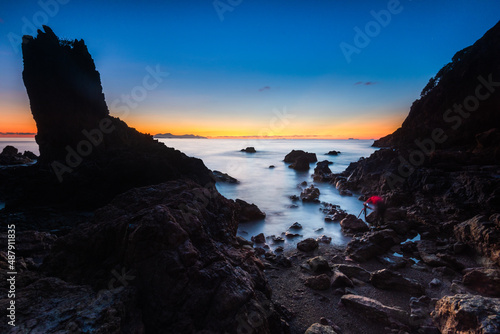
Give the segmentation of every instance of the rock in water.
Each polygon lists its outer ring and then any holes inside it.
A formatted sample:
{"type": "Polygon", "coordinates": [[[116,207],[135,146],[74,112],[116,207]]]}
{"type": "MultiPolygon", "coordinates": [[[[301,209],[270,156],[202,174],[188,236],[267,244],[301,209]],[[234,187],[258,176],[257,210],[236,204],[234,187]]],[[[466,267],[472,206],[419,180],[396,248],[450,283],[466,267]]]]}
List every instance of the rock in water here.
{"type": "MultiPolygon", "coordinates": [[[[36,182],[20,178],[11,186],[23,194],[22,202],[50,202],[59,205],[83,206],[87,208],[95,208],[106,204],[116,195],[132,188],[182,178],[192,179],[202,185],[214,182],[210,172],[199,159],[191,158],[173,148],[169,148],[153,139],[151,135],[143,134],[130,127],[118,118],[110,116],[103,93],[99,73],[83,40],[65,41],[59,39],[49,27],[44,26],[45,32],[38,30],[38,37],[24,36],[22,45],[24,65],[23,80],[30,100],[31,110],[38,129],[36,140],[40,149],[39,168],[36,182]]],[[[162,81],[166,74],[159,68],[148,68],[150,79],[162,81]]]]}
{"type": "Polygon", "coordinates": [[[317,160],[316,154],[303,151],[304,150],[292,150],[290,153],[285,156],[284,161],[285,162],[292,163],[296,161],[299,157],[303,157],[309,162],[316,162],[317,160]]]}
{"type": "MultiPolygon", "coordinates": [[[[90,285],[96,290],[108,289],[111,281],[113,288],[125,287],[126,289],[115,291],[117,300],[126,291],[135,303],[119,312],[124,318],[134,314],[142,314],[141,322],[148,333],[234,332],[282,333],[280,319],[274,311],[270,298],[271,291],[264,275],[262,263],[253,255],[253,251],[239,245],[236,238],[237,222],[236,216],[237,206],[233,201],[224,198],[213,188],[204,188],[191,181],[178,180],[158,185],[131,190],[117,197],[107,206],[97,211],[93,222],[78,227],[66,236],[60,239],[43,265],[44,273],[61,278],[73,284],[90,285]],[[127,280],[117,281],[115,275],[125,275],[127,280]],[[207,201],[195,201],[202,196],[207,201]]],[[[18,323],[25,323],[29,321],[20,315],[18,323]]]]}

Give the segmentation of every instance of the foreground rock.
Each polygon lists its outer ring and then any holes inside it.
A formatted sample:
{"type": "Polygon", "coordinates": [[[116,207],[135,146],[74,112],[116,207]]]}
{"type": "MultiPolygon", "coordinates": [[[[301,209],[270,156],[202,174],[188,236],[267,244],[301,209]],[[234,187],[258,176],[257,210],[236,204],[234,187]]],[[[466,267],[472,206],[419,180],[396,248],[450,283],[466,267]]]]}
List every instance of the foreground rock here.
{"type": "Polygon", "coordinates": [[[364,221],[351,214],[350,214],[340,221],[340,225],[344,233],[354,233],[365,232],[369,230],[368,226],[366,225],[364,221]]]}
{"type": "Polygon", "coordinates": [[[466,244],[480,254],[490,258],[493,261],[500,265],[500,243],[498,242],[500,239],[500,225],[496,220],[497,215],[492,215],[490,220],[481,215],[478,215],[455,226],[454,231],[456,238],[466,244]]]}
{"type": "Polygon", "coordinates": [[[438,301],[432,314],[432,316],[436,325],[442,333],[469,333],[496,334],[500,332],[500,299],[496,298],[491,298],[473,295],[463,295],[446,296],[438,301]]]}
{"type": "Polygon", "coordinates": [[[314,239],[312,238],[308,238],[297,243],[297,249],[298,249],[304,252],[310,252],[318,248],[319,246],[318,242],[314,239]]]}
{"type": "Polygon", "coordinates": [[[409,324],[409,317],[408,313],[401,309],[396,307],[389,307],[373,299],[361,296],[349,294],[342,296],[341,301],[345,306],[359,312],[359,314],[375,322],[390,325],[395,321],[405,324],[409,324]]]}
{"type": "MultiPolygon", "coordinates": [[[[132,190],[117,197],[112,203],[98,211],[93,222],[77,228],[71,234],[59,239],[43,266],[43,272],[60,278],[72,284],[90,286],[96,291],[109,288],[111,281],[113,287],[126,286],[121,290],[117,290],[113,298],[132,301],[114,314],[118,319],[114,323],[123,326],[127,319],[135,319],[136,327],[142,325],[146,332],[170,332],[183,333],[204,331],[235,333],[244,329],[261,333],[281,333],[281,322],[269,300],[271,292],[262,271],[263,266],[250,250],[239,246],[236,236],[237,224],[236,216],[237,206],[233,201],[225,199],[213,188],[203,188],[192,182],[174,181],[168,183],[132,190]],[[193,200],[201,194],[206,197],[206,202],[193,200]],[[123,279],[121,283],[115,280],[118,272],[123,279]],[[249,317],[263,319],[258,324],[249,317]]],[[[52,323],[53,328],[64,328],[72,319],[63,318],[52,323]]],[[[19,323],[34,323],[32,331],[41,331],[32,319],[20,314],[19,323]]],[[[122,332],[125,327],[120,327],[116,331],[122,332]]]]}
{"type": "Polygon", "coordinates": [[[404,277],[400,274],[387,269],[383,269],[372,273],[370,281],[376,288],[387,290],[406,292],[413,296],[420,296],[425,294],[425,290],[423,286],[415,280],[409,279],[404,277]]]}
{"type": "Polygon", "coordinates": [[[500,269],[486,268],[476,268],[469,271],[464,275],[462,280],[463,284],[476,291],[486,296],[495,297],[500,297],[500,269]]]}
{"type": "Polygon", "coordinates": [[[364,262],[377,256],[383,254],[399,242],[397,235],[393,230],[385,229],[386,230],[375,231],[366,233],[362,236],[353,238],[347,245],[346,252],[349,257],[359,262],[364,262]]]}

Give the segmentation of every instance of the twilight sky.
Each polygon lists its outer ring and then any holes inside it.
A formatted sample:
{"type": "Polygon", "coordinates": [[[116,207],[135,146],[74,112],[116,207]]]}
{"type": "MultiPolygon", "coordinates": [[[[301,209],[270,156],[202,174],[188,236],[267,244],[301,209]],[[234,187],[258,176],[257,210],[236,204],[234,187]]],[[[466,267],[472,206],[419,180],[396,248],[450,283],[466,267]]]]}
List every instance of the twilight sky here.
{"type": "Polygon", "coordinates": [[[118,116],[140,131],[152,133],[196,134],[206,136],[317,136],[323,138],[378,138],[395,130],[405,118],[411,105],[427,82],[456,52],[473,43],[500,19],[500,1],[496,0],[392,0],[388,1],[308,0],[182,0],[145,1],[47,0],[7,0],[0,3],[0,132],[36,132],[22,78],[22,56],[20,50],[20,37],[24,34],[35,35],[34,27],[50,26],[59,37],[84,39],[100,73],[105,96],[112,115],[118,116]]]}

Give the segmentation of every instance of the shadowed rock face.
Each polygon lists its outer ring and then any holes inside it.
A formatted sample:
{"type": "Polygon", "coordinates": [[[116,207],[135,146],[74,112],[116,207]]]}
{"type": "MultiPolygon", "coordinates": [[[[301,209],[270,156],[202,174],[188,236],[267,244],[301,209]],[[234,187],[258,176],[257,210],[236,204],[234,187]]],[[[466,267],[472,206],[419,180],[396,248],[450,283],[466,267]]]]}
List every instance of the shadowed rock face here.
{"type": "Polygon", "coordinates": [[[36,139],[40,149],[40,156],[37,167],[30,171],[30,178],[10,172],[0,176],[8,200],[15,192],[24,194],[21,201],[26,204],[75,206],[93,209],[107,203],[115,196],[131,188],[183,178],[193,180],[201,185],[214,183],[212,175],[201,160],[190,157],[153,139],[150,135],[141,133],[130,127],[118,118],[110,116],[104,97],[99,74],[83,40],[61,41],[49,27],[44,26],[45,33],[39,30],[36,38],[29,36],[23,36],[23,51],[24,65],[23,78],[30,101],[32,113],[38,129],[36,139]]]}
{"type": "MultiPolygon", "coordinates": [[[[451,62],[443,67],[422,91],[421,98],[414,102],[407,117],[400,128],[393,133],[375,142],[374,147],[388,147],[415,146],[415,140],[419,139],[432,138],[432,131],[438,128],[443,130],[448,139],[438,144],[442,148],[447,148],[455,146],[474,146],[476,142],[476,135],[497,127],[500,122],[500,61],[500,23],[498,23],[474,44],[456,53],[451,62]],[[457,111],[455,105],[462,106],[462,111],[457,111]]],[[[497,158],[500,153],[497,149],[497,158]]],[[[500,143],[496,142],[497,148],[500,143]]]]}

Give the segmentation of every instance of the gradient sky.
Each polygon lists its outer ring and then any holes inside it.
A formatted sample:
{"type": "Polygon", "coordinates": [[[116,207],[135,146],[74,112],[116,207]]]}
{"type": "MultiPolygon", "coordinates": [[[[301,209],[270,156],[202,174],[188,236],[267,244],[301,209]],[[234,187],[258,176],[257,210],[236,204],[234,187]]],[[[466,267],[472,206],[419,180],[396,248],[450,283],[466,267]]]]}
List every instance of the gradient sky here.
{"type": "Polygon", "coordinates": [[[59,37],[84,39],[100,73],[105,96],[112,115],[118,116],[142,132],[183,134],[190,133],[206,136],[242,136],[263,135],[286,136],[317,136],[327,138],[378,138],[395,130],[405,118],[411,105],[428,81],[456,52],[473,43],[500,19],[500,0],[445,0],[441,1],[417,0],[385,1],[309,0],[183,0],[143,1],[43,0],[39,1],[13,0],[0,3],[0,132],[36,132],[22,78],[22,57],[18,38],[25,34],[34,35],[33,26],[49,25],[59,37]],[[125,107],[122,96],[140,92],[148,69],[157,67],[170,74],[131,107],[125,107]],[[347,60],[340,46],[349,44],[355,47],[356,26],[364,32],[367,25],[372,28],[369,39],[347,60]],[[372,13],[387,9],[394,5],[393,13],[385,26],[375,25],[372,13]]]}

